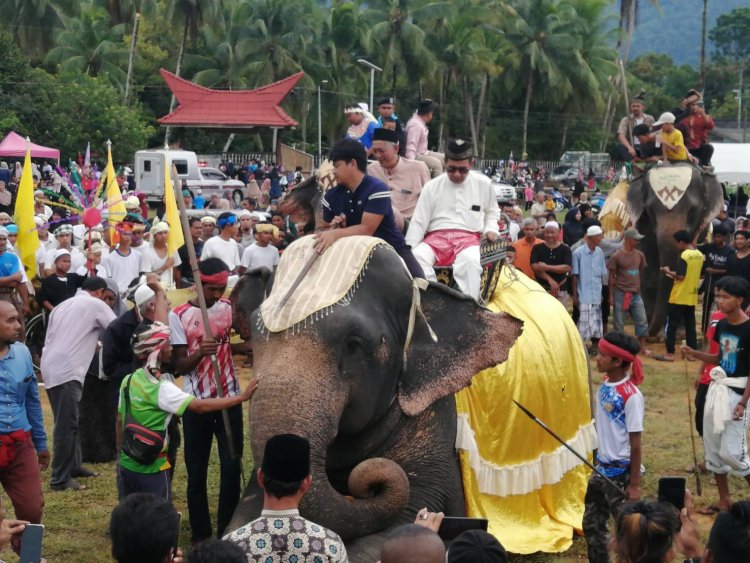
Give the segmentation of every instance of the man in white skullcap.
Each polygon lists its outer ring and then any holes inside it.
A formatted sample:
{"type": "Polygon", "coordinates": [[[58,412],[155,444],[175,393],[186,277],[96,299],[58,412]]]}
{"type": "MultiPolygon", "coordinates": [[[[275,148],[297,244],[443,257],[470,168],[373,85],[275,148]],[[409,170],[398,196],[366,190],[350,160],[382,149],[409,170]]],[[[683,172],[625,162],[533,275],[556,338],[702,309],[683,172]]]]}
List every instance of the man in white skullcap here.
{"type": "Polygon", "coordinates": [[[603,237],[603,232],[600,226],[594,225],[587,228],[584,244],[573,252],[572,275],[573,302],[579,306],[580,314],[578,325],[579,331],[584,342],[591,340],[591,351],[595,354],[597,349],[598,341],[603,337],[602,306],[602,287],[608,284],[608,272],[603,252],[599,247],[603,237]]]}
{"type": "Polygon", "coordinates": [[[560,240],[560,225],[554,221],[549,221],[544,225],[543,236],[544,242],[532,248],[530,261],[531,267],[535,274],[536,279],[549,293],[555,297],[567,308],[569,289],[568,279],[572,269],[572,250],[560,240]]]}
{"type": "MultiPolygon", "coordinates": [[[[67,224],[61,224],[56,228],[54,232],[57,243],[57,248],[69,250],[71,262],[71,271],[76,272],[82,266],[86,265],[86,257],[76,248],[72,244],[73,229],[71,225],[67,224]]],[[[44,277],[54,274],[55,270],[55,249],[52,249],[47,252],[44,262],[44,277]]]]}
{"type": "Polygon", "coordinates": [[[150,231],[151,239],[151,244],[142,248],[141,253],[140,271],[143,273],[155,273],[159,275],[161,286],[166,290],[174,289],[179,286],[181,273],[178,268],[182,262],[177,250],[170,256],[168,253],[167,242],[170,226],[164,221],[154,223],[150,231]]]}

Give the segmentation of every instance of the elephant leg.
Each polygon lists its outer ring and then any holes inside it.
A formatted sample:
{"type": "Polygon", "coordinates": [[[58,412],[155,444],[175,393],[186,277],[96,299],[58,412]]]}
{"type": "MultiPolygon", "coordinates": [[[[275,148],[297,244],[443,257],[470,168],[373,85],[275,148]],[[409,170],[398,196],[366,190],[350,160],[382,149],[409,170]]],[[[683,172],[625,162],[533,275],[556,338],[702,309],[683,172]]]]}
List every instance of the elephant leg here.
{"type": "Polygon", "coordinates": [[[230,533],[235,530],[259,517],[263,508],[264,498],[264,493],[257,481],[257,473],[254,468],[251,468],[250,477],[244,492],[225,531],[226,534],[230,533]]]}

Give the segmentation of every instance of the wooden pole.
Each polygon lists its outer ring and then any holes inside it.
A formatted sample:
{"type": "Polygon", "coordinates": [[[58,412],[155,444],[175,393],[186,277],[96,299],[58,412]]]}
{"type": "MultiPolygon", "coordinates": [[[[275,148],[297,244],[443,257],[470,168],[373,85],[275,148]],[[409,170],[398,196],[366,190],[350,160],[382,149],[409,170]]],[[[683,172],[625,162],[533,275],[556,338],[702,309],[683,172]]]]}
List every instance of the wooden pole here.
{"type": "MultiPolygon", "coordinates": [[[[187,211],[183,198],[178,196],[176,181],[178,177],[176,167],[172,163],[172,180],[174,193],[180,212],[181,226],[185,235],[185,244],[187,249],[197,295],[198,302],[202,317],[205,339],[213,340],[213,335],[211,330],[205,298],[202,286],[196,253],[190,232],[187,211]]],[[[234,460],[238,457],[235,449],[228,411],[224,408],[221,412],[228,441],[230,455],[234,460]]],[[[221,372],[216,355],[211,355],[213,374],[218,396],[223,399],[224,393],[221,378],[221,372]]]]}

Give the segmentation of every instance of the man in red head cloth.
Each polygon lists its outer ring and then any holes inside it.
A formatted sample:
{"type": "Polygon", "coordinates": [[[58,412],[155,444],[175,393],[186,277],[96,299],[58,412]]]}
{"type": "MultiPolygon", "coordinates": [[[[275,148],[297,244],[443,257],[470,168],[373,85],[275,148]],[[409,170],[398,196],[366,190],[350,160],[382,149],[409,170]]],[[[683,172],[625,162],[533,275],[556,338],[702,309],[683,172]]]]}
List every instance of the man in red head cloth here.
{"type": "MultiPolygon", "coordinates": [[[[219,258],[209,258],[199,262],[199,270],[212,336],[212,340],[206,339],[202,315],[197,296],[170,312],[169,316],[175,373],[183,375],[184,391],[200,399],[211,399],[219,396],[214,377],[211,356],[216,356],[220,371],[220,381],[225,397],[240,395],[240,388],[232,358],[232,353],[246,353],[246,344],[231,344],[232,311],[230,302],[223,297],[228,283],[229,267],[219,258]]],[[[207,539],[213,535],[207,496],[207,472],[213,440],[216,435],[221,468],[217,531],[222,537],[240,498],[240,482],[243,439],[242,408],[239,404],[227,409],[236,457],[232,458],[221,412],[200,413],[187,410],[183,417],[184,451],[188,480],[187,497],[193,543],[207,539]]]]}
{"type": "Polygon", "coordinates": [[[624,501],[634,501],[640,499],[641,436],[643,428],[644,402],[638,386],[643,381],[643,371],[639,357],[640,345],[634,337],[621,332],[609,332],[598,343],[599,353],[596,359],[598,371],[606,375],[598,391],[595,417],[598,443],[596,468],[621,488],[616,488],[596,473],[592,473],[587,487],[583,520],[583,530],[588,546],[589,561],[593,563],[608,563],[608,523],[611,514],[615,514],[624,501]]]}

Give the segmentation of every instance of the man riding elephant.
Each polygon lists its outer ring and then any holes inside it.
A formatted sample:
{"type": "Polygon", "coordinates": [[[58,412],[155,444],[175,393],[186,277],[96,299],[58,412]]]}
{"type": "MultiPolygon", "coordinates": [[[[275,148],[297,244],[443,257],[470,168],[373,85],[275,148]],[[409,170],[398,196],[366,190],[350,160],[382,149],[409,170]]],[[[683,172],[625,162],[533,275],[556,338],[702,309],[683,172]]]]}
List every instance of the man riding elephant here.
{"type": "Polygon", "coordinates": [[[642,293],[647,314],[650,320],[649,333],[653,337],[663,329],[665,320],[669,294],[672,287],[672,279],[659,271],[664,266],[672,268],[677,264],[678,250],[674,236],[677,231],[687,230],[694,242],[704,234],[711,221],[723,207],[723,192],[720,184],[715,176],[688,163],[683,163],[657,165],[633,180],[627,192],[627,209],[631,222],[644,237],[640,244],[648,265],[642,279],[642,293]]]}
{"type": "MultiPolygon", "coordinates": [[[[281,260],[272,293],[255,313],[244,311],[252,331],[255,366],[261,382],[252,404],[251,445],[255,464],[262,464],[264,444],[271,436],[283,432],[295,433],[310,440],[312,485],[299,509],[343,538],[352,561],[375,561],[387,528],[414,520],[416,513],[424,507],[454,515],[464,515],[465,505],[456,449],[456,406],[453,393],[468,385],[475,373],[504,361],[521,330],[521,322],[504,313],[495,314],[479,306],[475,300],[440,285],[414,281],[393,249],[378,238],[354,236],[339,240],[318,257],[300,279],[300,274],[315,254],[316,239],[306,236],[289,246],[281,260]]],[[[260,515],[263,497],[256,481],[251,482],[228,530],[235,529],[260,515]]]]}
{"type": "Polygon", "coordinates": [[[484,237],[491,242],[497,240],[499,233],[498,222],[500,215],[496,198],[488,177],[472,170],[473,162],[473,147],[469,141],[457,139],[450,142],[446,151],[446,172],[426,184],[422,191],[407,232],[406,239],[428,280],[436,281],[434,266],[453,266],[453,276],[460,290],[464,293],[475,298],[479,298],[482,269],[480,263],[480,239],[484,237]]]}

